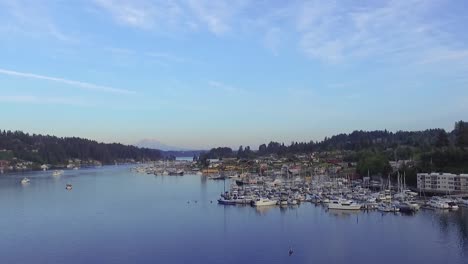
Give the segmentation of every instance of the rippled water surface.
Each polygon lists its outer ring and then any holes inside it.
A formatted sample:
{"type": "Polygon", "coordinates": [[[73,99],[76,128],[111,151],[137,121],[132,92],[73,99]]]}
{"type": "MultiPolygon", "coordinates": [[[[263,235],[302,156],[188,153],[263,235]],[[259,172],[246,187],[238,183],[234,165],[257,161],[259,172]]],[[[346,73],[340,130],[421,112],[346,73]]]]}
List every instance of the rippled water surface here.
{"type": "Polygon", "coordinates": [[[207,181],[204,177],[192,175],[181,176],[157,176],[132,173],[127,165],[67,171],[60,178],[53,177],[51,172],[40,172],[0,175],[0,263],[272,263],[453,263],[468,263],[468,208],[461,209],[456,212],[429,211],[423,210],[415,215],[370,213],[328,212],[322,207],[307,203],[295,208],[264,208],[260,210],[246,206],[222,206],[215,203],[223,188],[223,182],[207,181]],[[25,176],[31,179],[30,185],[21,185],[20,181],[25,176]],[[64,190],[67,183],[73,184],[73,191],[64,190]],[[288,257],[288,251],[291,246],[295,253],[288,257]]]}

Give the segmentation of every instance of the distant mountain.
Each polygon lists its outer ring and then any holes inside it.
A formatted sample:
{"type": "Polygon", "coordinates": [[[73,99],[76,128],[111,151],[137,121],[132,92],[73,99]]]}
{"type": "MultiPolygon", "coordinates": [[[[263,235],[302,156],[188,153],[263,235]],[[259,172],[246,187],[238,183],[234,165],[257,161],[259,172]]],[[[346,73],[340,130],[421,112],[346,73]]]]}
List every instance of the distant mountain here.
{"type": "Polygon", "coordinates": [[[142,148],[156,149],[164,151],[183,151],[188,150],[180,147],[170,146],[163,143],[156,139],[152,139],[148,138],[149,139],[143,139],[136,143],[135,146],[142,148]]]}

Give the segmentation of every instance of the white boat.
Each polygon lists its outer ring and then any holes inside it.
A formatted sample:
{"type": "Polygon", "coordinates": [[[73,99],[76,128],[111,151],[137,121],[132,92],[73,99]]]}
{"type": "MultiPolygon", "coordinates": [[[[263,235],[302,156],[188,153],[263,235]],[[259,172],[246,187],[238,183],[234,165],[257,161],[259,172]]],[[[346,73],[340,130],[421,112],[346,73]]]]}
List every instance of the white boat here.
{"type": "Polygon", "coordinates": [[[400,210],[400,208],[395,205],[386,203],[382,203],[376,208],[380,211],[383,212],[399,212],[400,210]]]}
{"type": "Polygon", "coordinates": [[[398,204],[398,208],[403,212],[415,212],[419,210],[420,209],[420,205],[417,203],[413,201],[405,201],[398,204]]]}
{"type": "Polygon", "coordinates": [[[449,205],[449,209],[454,210],[458,210],[459,208],[459,207],[456,202],[456,201],[449,199],[443,199],[441,200],[449,205]]]}
{"type": "Polygon", "coordinates": [[[360,210],[362,206],[361,204],[358,204],[350,200],[340,199],[338,200],[331,200],[328,204],[328,209],[345,210],[360,210]]]}
{"type": "Polygon", "coordinates": [[[72,184],[66,184],[66,188],[67,190],[71,190],[72,188],[72,184]]]}
{"type": "Polygon", "coordinates": [[[450,209],[450,205],[444,201],[437,198],[433,198],[426,204],[433,208],[440,209],[450,209]]]}
{"type": "Polygon", "coordinates": [[[25,179],[24,177],[21,181],[21,184],[26,184],[30,183],[30,180],[29,179],[25,177],[25,179]]]}
{"type": "Polygon", "coordinates": [[[463,206],[468,207],[468,199],[458,198],[457,201],[459,205],[463,206]]]}
{"type": "Polygon", "coordinates": [[[258,198],[257,200],[253,201],[252,200],[252,205],[255,206],[270,206],[278,204],[276,200],[272,200],[268,198],[258,198]]]}
{"type": "Polygon", "coordinates": [[[54,170],[52,174],[54,176],[60,176],[65,172],[62,170],[54,170]]]}
{"type": "Polygon", "coordinates": [[[287,204],[290,205],[297,205],[298,203],[296,199],[288,199],[287,204]]]}
{"type": "Polygon", "coordinates": [[[238,204],[250,204],[253,200],[253,198],[249,196],[237,196],[239,197],[235,197],[235,199],[234,199],[237,205],[238,204]]]}

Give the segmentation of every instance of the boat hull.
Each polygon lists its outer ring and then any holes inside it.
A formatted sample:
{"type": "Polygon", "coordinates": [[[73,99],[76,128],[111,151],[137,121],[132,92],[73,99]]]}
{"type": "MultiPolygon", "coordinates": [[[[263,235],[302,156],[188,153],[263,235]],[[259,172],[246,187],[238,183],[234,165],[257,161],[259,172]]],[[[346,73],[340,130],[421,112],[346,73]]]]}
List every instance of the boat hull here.
{"type": "Polygon", "coordinates": [[[359,210],[361,209],[361,205],[345,205],[347,206],[336,204],[328,204],[328,209],[339,210],[359,210]]]}
{"type": "Polygon", "coordinates": [[[218,203],[224,205],[236,205],[236,201],[234,200],[230,200],[218,199],[218,203]]]}

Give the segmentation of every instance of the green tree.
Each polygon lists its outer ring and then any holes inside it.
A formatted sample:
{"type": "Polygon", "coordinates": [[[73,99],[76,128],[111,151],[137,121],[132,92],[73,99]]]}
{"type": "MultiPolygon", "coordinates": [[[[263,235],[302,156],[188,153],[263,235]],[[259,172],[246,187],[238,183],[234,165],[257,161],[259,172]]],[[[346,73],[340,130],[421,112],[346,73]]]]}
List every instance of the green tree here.
{"type": "Polygon", "coordinates": [[[361,153],[359,161],[358,161],[356,169],[359,174],[363,176],[369,173],[372,175],[385,175],[391,172],[392,170],[387,157],[384,154],[367,151],[362,153],[361,153]]]}
{"type": "Polygon", "coordinates": [[[436,146],[440,148],[443,147],[445,147],[449,145],[449,141],[447,133],[446,134],[445,130],[441,130],[437,137],[436,144],[436,146]]]}
{"type": "Polygon", "coordinates": [[[460,122],[456,122],[454,131],[456,138],[456,145],[463,148],[468,147],[468,123],[463,121],[458,121],[460,122]]]}

